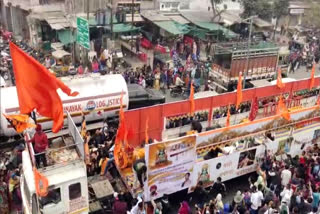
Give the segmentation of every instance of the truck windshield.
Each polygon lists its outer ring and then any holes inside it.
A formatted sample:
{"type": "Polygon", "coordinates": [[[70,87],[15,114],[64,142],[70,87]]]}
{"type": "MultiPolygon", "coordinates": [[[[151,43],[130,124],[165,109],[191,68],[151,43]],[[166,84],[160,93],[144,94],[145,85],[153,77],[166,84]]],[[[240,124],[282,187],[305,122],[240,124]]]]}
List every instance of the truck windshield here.
{"type": "Polygon", "coordinates": [[[60,202],[61,200],[61,193],[60,188],[56,188],[56,189],[49,190],[48,195],[46,197],[42,197],[40,200],[40,205],[43,207],[49,204],[56,204],[60,202]]]}

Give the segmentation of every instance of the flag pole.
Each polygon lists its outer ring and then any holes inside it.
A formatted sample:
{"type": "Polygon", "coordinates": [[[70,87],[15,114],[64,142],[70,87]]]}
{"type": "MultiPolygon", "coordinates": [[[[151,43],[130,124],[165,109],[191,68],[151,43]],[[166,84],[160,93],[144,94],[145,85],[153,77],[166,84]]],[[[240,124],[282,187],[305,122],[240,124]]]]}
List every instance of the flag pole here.
{"type": "Polygon", "coordinates": [[[30,117],[34,120],[35,124],[37,124],[37,120],[35,111],[34,110],[30,113],[30,117]]]}

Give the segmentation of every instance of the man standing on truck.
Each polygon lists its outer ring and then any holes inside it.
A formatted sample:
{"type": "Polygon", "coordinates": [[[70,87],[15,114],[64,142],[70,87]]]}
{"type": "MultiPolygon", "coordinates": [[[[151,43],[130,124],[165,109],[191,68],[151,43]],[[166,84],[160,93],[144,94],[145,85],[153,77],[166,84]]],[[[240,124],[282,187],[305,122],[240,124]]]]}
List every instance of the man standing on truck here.
{"type": "Polygon", "coordinates": [[[42,126],[39,124],[37,124],[36,128],[36,132],[31,140],[27,141],[33,143],[33,147],[35,152],[35,157],[37,166],[38,166],[39,168],[41,160],[43,162],[43,166],[46,167],[47,165],[46,155],[45,153],[48,147],[48,140],[47,136],[42,130],[42,126]]]}

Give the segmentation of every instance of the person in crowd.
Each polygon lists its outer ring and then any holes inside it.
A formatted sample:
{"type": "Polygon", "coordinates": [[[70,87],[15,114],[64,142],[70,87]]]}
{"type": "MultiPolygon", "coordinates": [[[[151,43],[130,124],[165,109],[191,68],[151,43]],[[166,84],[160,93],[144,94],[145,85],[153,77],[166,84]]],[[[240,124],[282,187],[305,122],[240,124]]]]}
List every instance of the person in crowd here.
{"type": "Polygon", "coordinates": [[[178,213],[179,214],[191,214],[191,209],[189,205],[186,201],[183,201],[180,205],[180,207],[178,213]]]}
{"type": "Polygon", "coordinates": [[[224,208],[224,205],[222,200],[222,196],[219,192],[219,195],[218,193],[215,199],[215,205],[216,209],[220,212],[223,212],[224,208]]]}
{"type": "Polygon", "coordinates": [[[146,173],[147,169],[145,161],[145,159],[137,159],[133,164],[133,169],[135,177],[134,184],[134,186],[137,186],[136,183],[139,182],[141,188],[143,188],[144,184],[144,182],[146,179],[146,173]]]}
{"type": "Polygon", "coordinates": [[[199,181],[196,186],[194,190],[192,198],[196,201],[195,202],[199,208],[200,207],[202,210],[204,202],[207,198],[209,192],[204,188],[203,183],[202,181],[199,181]]]}
{"type": "Polygon", "coordinates": [[[215,147],[217,148],[213,148],[204,156],[204,160],[207,160],[212,159],[218,157],[219,153],[221,153],[222,155],[223,151],[220,147],[215,147]]]}
{"type": "Polygon", "coordinates": [[[240,190],[239,189],[236,193],[236,194],[233,199],[232,206],[233,207],[242,206],[244,203],[244,197],[240,190]]]}
{"type": "Polygon", "coordinates": [[[125,202],[122,194],[118,194],[116,191],[114,194],[114,200],[115,200],[112,207],[113,214],[127,214],[127,203],[125,202]]]}
{"type": "Polygon", "coordinates": [[[286,165],[284,170],[281,173],[281,185],[284,187],[286,187],[289,183],[291,179],[292,175],[292,173],[289,169],[289,167],[290,166],[286,165]]]}
{"type": "Polygon", "coordinates": [[[4,169],[0,169],[0,199],[1,197],[0,204],[0,213],[3,214],[9,214],[9,200],[8,195],[9,197],[8,190],[8,186],[6,182],[5,181],[5,169],[3,168],[4,169]]]}
{"type": "Polygon", "coordinates": [[[197,133],[201,133],[202,131],[202,126],[200,122],[196,120],[193,120],[191,124],[191,129],[192,131],[196,131],[197,133]]]}
{"type": "Polygon", "coordinates": [[[47,165],[47,164],[46,154],[45,153],[49,145],[47,136],[42,130],[42,128],[41,124],[37,124],[36,128],[36,132],[31,140],[27,141],[32,143],[35,145],[33,146],[35,153],[35,157],[38,168],[39,167],[41,162],[42,162],[44,167],[48,166],[47,165]]]}
{"type": "Polygon", "coordinates": [[[226,187],[224,183],[222,181],[221,177],[218,177],[216,181],[212,186],[210,190],[211,193],[213,193],[213,195],[222,194],[223,196],[226,192],[226,187]]]}
{"type": "Polygon", "coordinates": [[[145,214],[145,210],[144,203],[143,199],[140,197],[138,197],[138,201],[137,201],[136,205],[133,206],[130,212],[130,214],[145,214]]]}
{"type": "Polygon", "coordinates": [[[99,64],[97,59],[95,58],[94,57],[92,64],[92,69],[93,73],[98,73],[99,71],[99,64]]]}
{"type": "Polygon", "coordinates": [[[155,80],[154,81],[154,89],[159,90],[160,90],[160,75],[161,77],[160,72],[160,68],[158,67],[155,72],[156,72],[154,76],[155,80]]]}
{"type": "Polygon", "coordinates": [[[250,214],[258,214],[258,210],[259,208],[262,204],[262,202],[264,199],[262,192],[257,190],[256,186],[253,186],[252,188],[251,201],[251,205],[250,214]]]}

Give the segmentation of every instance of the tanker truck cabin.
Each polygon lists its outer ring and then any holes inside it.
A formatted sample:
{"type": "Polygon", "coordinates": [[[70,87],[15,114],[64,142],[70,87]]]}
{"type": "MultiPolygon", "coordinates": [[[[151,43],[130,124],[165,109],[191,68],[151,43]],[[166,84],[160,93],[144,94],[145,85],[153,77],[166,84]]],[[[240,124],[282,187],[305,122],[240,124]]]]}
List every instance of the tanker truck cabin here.
{"type": "MultiPolygon", "coordinates": [[[[21,182],[21,189],[24,211],[28,214],[38,213],[49,214],[55,214],[60,213],[63,211],[68,211],[68,213],[79,213],[83,214],[88,213],[89,208],[88,195],[88,189],[86,169],[84,158],[83,142],[78,131],[73,123],[73,126],[69,134],[49,141],[49,148],[45,151],[46,161],[42,159],[37,165],[36,161],[38,154],[35,155],[32,144],[28,143],[27,149],[23,151],[22,158],[23,170],[21,182]],[[41,197],[36,194],[35,182],[35,177],[33,171],[33,167],[36,167],[38,171],[48,179],[49,187],[47,196],[41,197]]],[[[25,139],[29,140],[29,134],[25,134],[25,139]]]]}

